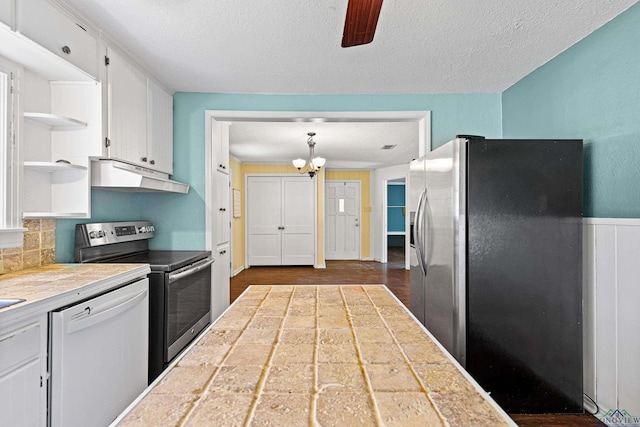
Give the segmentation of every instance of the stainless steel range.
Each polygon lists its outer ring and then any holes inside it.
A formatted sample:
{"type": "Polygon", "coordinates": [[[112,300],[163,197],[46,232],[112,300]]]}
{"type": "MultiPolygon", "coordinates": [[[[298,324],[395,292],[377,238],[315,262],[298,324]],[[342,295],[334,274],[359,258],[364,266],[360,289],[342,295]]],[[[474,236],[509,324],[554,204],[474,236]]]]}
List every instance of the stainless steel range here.
{"type": "Polygon", "coordinates": [[[130,221],[126,222],[94,223],[76,225],[75,247],[75,261],[81,263],[145,263],[150,265],[151,272],[149,279],[149,384],[166,368],[172,359],[211,322],[211,265],[214,261],[210,251],[158,250],[148,250],[148,240],[154,236],[155,227],[148,221],[130,221]]]}

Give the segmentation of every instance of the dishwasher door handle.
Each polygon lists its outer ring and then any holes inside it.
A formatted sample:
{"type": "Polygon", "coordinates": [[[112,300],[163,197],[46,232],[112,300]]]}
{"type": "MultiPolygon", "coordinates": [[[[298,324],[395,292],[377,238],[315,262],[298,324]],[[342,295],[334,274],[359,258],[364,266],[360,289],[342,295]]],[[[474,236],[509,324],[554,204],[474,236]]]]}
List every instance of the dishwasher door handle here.
{"type": "Polygon", "coordinates": [[[178,280],[196,273],[210,266],[215,261],[211,258],[207,258],[202,263],[196,264],[191,268],[187,270],[177,273],[170,273],[169,276],[168,283],[172,283],[178,280]]]}
{"type": "Polygon", "coordinates": [[[141,291],[129,298],[123,301],[118,301],[114,306],[113,303],[95,307],[89,307],[85,308],[86,316],[81,318],[71,319],[68,324],[66,332],[70,334],[90,327],[114,317],[138,304],[140,302],[147,296],[147,289],[141,291]]]}

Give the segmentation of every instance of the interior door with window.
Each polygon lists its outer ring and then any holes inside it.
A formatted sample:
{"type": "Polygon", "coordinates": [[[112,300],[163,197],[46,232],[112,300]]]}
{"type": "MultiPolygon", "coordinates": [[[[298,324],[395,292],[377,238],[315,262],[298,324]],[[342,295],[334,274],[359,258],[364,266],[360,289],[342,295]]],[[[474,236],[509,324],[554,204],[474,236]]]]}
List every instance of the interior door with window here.
{"type": "Polygon", "coordinates": [[[325,202],[326,243],[325,256],[326,260],[349,260],[360,259],[360,199],[360,182],[354,181],[326,181],[325,186],[326,191],[325,202]]]}

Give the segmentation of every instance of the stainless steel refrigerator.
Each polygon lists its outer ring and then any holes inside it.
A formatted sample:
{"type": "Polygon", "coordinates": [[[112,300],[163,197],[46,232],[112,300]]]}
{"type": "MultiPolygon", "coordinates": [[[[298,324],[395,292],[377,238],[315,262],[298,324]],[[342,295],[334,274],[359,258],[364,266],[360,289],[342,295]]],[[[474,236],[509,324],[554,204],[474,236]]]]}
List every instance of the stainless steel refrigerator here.
{"type": "Polygon", "coordinates": [[[411,163],[409,185],[411,234],[410,310],[508,413],[582,413],[582,140],[501,140],[456,138],[411,163]]]}

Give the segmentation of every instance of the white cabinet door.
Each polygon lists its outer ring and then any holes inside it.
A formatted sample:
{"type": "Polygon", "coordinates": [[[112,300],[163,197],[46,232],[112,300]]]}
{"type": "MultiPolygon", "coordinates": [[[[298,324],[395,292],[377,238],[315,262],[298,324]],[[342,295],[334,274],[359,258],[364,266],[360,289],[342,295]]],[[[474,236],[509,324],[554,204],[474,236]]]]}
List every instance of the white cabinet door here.
{"type": "Polygon", "coordinates": [[[217,249],[214,253],[215,261],[213,265],[213,274],[214,278],[213,282],[212,303],[212,319],[219,317],[222,313],[230,305],[230,282],[231,270],[230,261],[231,257],[230,250],[230,245],[227,243],[217,247],[217,249]]]}
{"type": "Polygon", "coordinates": [[[46,335],[47,327],[45,314],[39,318],[21,325],[0,330],[0,414],[2,414],[2,425],[13,426],[46,426],[46,391],[47,387],[46,376],[46,335]]]}
{"type": "Polygon", "coordinates": [[[148,157],[146,152],[147,138],[147,77],[112,49],[108,47],[107,54],[110,63],[106,66],[107,84],[107,107],[108,123],[107,136],[110,142],[109,157],[122,160],[139,165],[148,166],[148,157]]]}
{"type": "Polygon", "coordinates": [[[217,125],[217,132],[219,132],[218,142],[219,140],[220,142],[216,147],[216,153],[217,171],[227,174],[229,173],[229,142],[230,122],[225,122],[219,121],[217,125]]]}
{"type": "Polygon", "coordinates": [[[276,177],[248,177],[247,199],[248,265],[313,265],[315,261],[315,181],[306,176],[276,177]]]}
{"type": "Polygon", "coordinates": [[[217,212],[216,211],[217,230],[216,237],[217,245],[219,245],[230,241],[230,214],[229,199],[230,195],[229,180],[229,176],[219,173],[215,173],[216,185],[216,196],[217,202],[216,206],[217,212]]]}
{"type": "Polygon", "coordinates": [[[97,39],[87,31],[83,26],[46,0],[18,0],[17,7],[17,30],[24,35],[92,76],[96,79],[98,67],[97,39]]]}
{"type": "Polygon", "coordinates": [[[7,25],[9,28],[13,29],[13,12],[15,5],[14,0],[4,0],[0,2],[0,23],[7,25]]]}
{"type": "Polygon", "coordinates": [[[148,107],[147,122],[148,144],[147,142],[149,168],[154,169],[169,174],[173,174],[173,97],[152,81],[147,78],[147,99],[148,107]]]}

